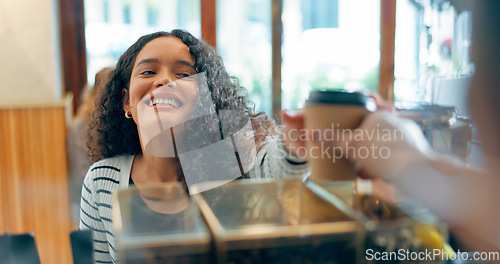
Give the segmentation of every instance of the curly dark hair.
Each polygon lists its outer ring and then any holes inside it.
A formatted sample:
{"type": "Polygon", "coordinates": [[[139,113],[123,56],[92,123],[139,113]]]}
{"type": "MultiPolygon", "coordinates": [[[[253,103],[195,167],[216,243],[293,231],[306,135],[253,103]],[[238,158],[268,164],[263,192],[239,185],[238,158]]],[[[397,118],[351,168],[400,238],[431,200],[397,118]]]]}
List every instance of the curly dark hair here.
{"type": "MultiPolygon", "coordinates": [[[[266,144],[269,139],[276,135],[277,127],[274,121],[263,112],[255,113],[254,107],[250,106],[245,89],[238,84],[235,78],[231,77],[226,70],[221,59],[212,47],[183,30],[176,29],[170,32],[158,32],[142,36],[119,58],[115,68],[111,73],[110,80],[97,96],[96,107],[93,120],[89,126],[87,146],[89,150],[89,156],[95,161],[124,154],[132,155],[142,153],[137,126],[133,120],[125,118],[123,109],[124,101],[123,89],[129,90],[130,77],[136,57],[146,44],[157,38],[164,37],[176,37],[186,44],[194,58],[196,73],[206,73],[207,83],[217,114],[224,110],[234,110],[235,116],[230,118],[229,123],[233,122],[235,127],[241,127],[242,116],[247,116],[251,120],[257,151],[266,144]]],[[[226,123],[229,118],[225,117],[226,123]]]]}

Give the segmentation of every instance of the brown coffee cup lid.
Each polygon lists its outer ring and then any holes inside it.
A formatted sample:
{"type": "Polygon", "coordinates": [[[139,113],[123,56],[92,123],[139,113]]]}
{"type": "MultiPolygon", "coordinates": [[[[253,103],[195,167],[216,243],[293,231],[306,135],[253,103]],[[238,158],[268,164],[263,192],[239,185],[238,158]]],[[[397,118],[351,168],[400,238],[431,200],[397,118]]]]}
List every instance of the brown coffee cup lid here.
{"type": "Polygon", "coordinates": [[[376,104],[375,100],[371,97],[361,93],[342,91],[316,90],[309,92],[309,96],[306,101],[306,105],[319,104],[333,104],[352,105],[356,105],[361,106],[365,108],[370,111],[376,111],[376,104]]]}

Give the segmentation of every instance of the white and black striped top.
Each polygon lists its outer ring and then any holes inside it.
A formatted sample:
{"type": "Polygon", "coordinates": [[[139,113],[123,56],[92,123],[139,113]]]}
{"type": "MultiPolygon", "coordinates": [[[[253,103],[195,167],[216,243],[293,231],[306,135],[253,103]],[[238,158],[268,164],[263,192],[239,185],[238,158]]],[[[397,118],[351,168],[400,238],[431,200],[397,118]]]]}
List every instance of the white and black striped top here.
{"type": "MultiPolygon", "coordinates": [[[[129,187],[130,173],[134,157],[130,155],[125,155],[102,160],[92,165],[85,178],[82,190],[82,194],[79,229],[89,229],[93,230],[95,257],[96,263],[117,263],[116,248],[113,231],[112,218],[112,198],[111,193],[115,190],[129,187]]],[[[255,170],[250,175],[251,178],[279,178],[302,177],[309,173],[309,169],[304,159],[292,156],[284,150],[283,144],[279,137],[276,138],[260,150],[257,157],[255,170]]]]}

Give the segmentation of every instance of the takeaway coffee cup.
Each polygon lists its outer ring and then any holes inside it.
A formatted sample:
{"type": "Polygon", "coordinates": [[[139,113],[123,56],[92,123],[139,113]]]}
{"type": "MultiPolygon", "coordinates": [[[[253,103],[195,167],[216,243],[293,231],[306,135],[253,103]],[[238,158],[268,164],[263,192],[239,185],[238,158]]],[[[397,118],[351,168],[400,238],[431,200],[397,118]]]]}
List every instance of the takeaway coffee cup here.
{"type": "Polygon", "coordinates": [[[356,172],[355,165],[344,157],[349,153],[342,153],[341,150],[334,147],[333,141],[341,139],[341,132],[345,129],[354,129],[359,126],[364,116],[368,113],[376,110],[376,104],[374,99],[361,93],[357,93],[338,91],[323,91],[311,91],[306,102],[304,120],[304,124],[309,133],[314,139],[306,141],[306,147],[308,151],[308,162],[311,168],[311,180],[321,181],[325,180],[336,181],[354,180],[356,177],[356,172]]]}

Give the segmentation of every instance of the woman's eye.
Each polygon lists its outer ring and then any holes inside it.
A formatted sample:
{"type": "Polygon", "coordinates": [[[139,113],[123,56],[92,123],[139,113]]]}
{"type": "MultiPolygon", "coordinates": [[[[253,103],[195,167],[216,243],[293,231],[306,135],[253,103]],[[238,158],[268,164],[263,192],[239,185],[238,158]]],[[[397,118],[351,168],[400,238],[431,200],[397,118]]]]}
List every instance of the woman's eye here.
{"type": "Polygon", "coordinates": [[[177,75],[182,78],[190,77],[191,75],[192,74],[184,73],[178,73],[177,75]]]}
{"type": "Polygon", "coordinates": [[[139,74],[144,75],[152,75],[156,73],[153,71],[144,71],[139,74]]]}

